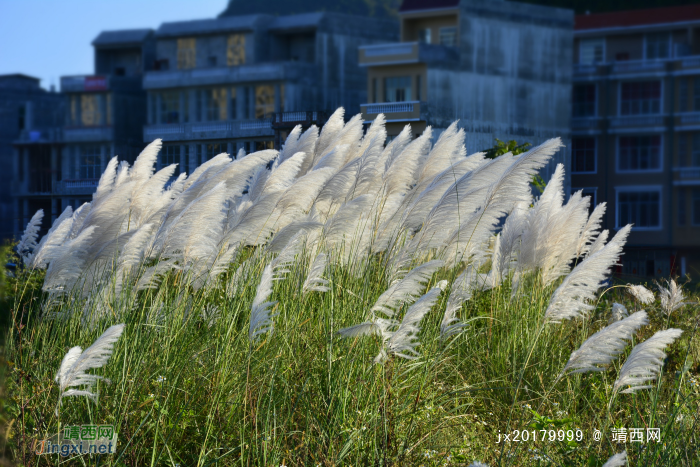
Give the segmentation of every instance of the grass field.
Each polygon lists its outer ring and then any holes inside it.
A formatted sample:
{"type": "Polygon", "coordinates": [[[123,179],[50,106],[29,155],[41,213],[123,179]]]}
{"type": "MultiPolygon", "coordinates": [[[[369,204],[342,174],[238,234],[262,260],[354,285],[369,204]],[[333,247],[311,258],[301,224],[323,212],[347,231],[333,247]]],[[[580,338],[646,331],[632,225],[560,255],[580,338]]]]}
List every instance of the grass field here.
{"type": "MultiPolygon", "coordinates": [[[[209,211],[199,204],[199,220],[224,215],[222,232],[209,229],[215,258],[204,268],[192,258],[192,245],[159,246],[154,218],[166,226],[169,210],[156,210],[136,223],[135,196],[130,196],[114,230],[91,229],[84,246],[74,247],[81,230],[57,243],[56,252],[73,255],[75,274],[55,270],[69,260],[53,252],[45,266],[21,267],[5,286],[11,324],[4,341],[6,398],[1,411],[7,428],[0,440],[3,454],[21,465],[325,465],[468,465],[477,460],[492,466],[551,465],[602,466],[610,456],[626,450],[630,466],[699,466],[700,378],[697,305],[682,303],[678,294],[664,300],[653,284],[654,301],[643,305],[626,284],[609,278],[621,236],[606,242],[593,227],[579,255],[563,240],[573,226],[575,251],[590,219],[585,199],[557,200],[558,180],[551,180],[542,196],[520,205],[526,223],[504,254],[509,225],[480,219],[514,218],[518,200],[497,198],[516,191],[529,197],[534,165],[501,186],[499,182],[536,152],[482,161],[471,169],[435,152],[435,147],[451,155],[463,145],[463,136],[418,152],[413,165],[399,156],[410,149],[408,141],[399,155],[384,156],[384,140],[342,140],[343,125],[333,141],[365,148],[332,163],[310,209],[300,211],[322,227],[290,230],[298,218],[271,229],[262,240],[248,241],[234,235],[247,211],[274,195],[268,214],[286,198],[258,180],[286,167],[260,160],[241,183],[238,197],[221,197],[209,211]],[[95,386],[96,402],[84,396],[64,397],[58,407],[61,389],[54,379],[66,352],[73,346],[89,347],[110,325],[126,324],[107,364],[90,372],[110,379],[95,386]],[[563,372],[571,356],[592,335],[624,316],[612,317],[614,302],[633,312],[645,309],[649,322],[630,331],[617,356],[610,356],[601,371],[563,372]],[[64,425],[113,424],[120,437],[116,454],[108,456],[35,456],[35,442],[56,434],[64,425]],[[388,172],[397,160],[411,167],[391,213],[401,213],[409,198],[417,199],[445,173],[454,173],[413,229],[408,221],[394,223],[375,206],[386,206],[388,172]],[[622,367],[632,351],[660,331],[676,328],[684,333],[661,348],[666,356],[655,361],[644,353],[645,367],[661,371],[647,380],[649,387],[623,394],[628,385],[614,386],[621,373],[641,376],[622,367]],[[362,191],[362,167],[355,172],[353,193],[335,186],[337,203],[323,203],[323,189],[355,159],[383,167],[362,191]],[[554,234],[529,263],[526,256],[538,228],[554,234]],[[456,188],[478,185],[476,174],[486,180],[477,194],[462,196],[456,188]],[[431,260],[440,260],[418,280],[409,272],[431,260]],[[134,261],[128,247],[140,231],[145,236],[134,261]],[[474,207],[448,205],[451,189],[474,207]],[[309,273],[320,252],[327,255],[320,274],[309,273]],[[403,281],[407,289],[388,299],[385,292],[403,281]],[[397,226],[380,249],[382,226],[397,226]],[[647,429],[659,428],[660,442],[646,441],[647,429]],[[644,429],[644,442],[632,442],[632,428],[644,429]],[[629,432],[626,442],[613,441],[613,430],[629,432]],[[439,244],[418,238],[431,229],[439,244]],[[104,254],[104,246],[115,238],[124,240],[104,254]],[[428,161],[439,166],[424,181],[428,161]],[[545,228],[537,225],[538,214],[551,221],[545,228]],[[576,281],[598,259],[598,269],[576,281]],[[469,240],[452,241],[455,228],[469,240]],[[457,303],[454,321],[444,314],[457,303]],[[558,224],[550,219],[556,212],[565,213],[558,224]],[[362,332],[347,329],[366,322],[362,332]],[[451,227],[442,221],[459,218],[451,227]],[[256,183],[264,184],[256,199],[256,183]]],[[[285,193],[322,158],[323,134],[306,152],[315,155],[308,167],[302,162],[280,191],[285,193]]],[[[222,191],[213,170],[210,185],[189,199],[189,204],[222,191]]],[[[118,175],[92,204],[95,213],[117,189],[118,175]]],[[[166,208],[184,197],[194,184],[168,199],[166,208]]],[[[226,164],[236,164],[257,157],[253,154],[226,164]]],[[[36,265],[36,251],[24,261],[36,265]]]]}

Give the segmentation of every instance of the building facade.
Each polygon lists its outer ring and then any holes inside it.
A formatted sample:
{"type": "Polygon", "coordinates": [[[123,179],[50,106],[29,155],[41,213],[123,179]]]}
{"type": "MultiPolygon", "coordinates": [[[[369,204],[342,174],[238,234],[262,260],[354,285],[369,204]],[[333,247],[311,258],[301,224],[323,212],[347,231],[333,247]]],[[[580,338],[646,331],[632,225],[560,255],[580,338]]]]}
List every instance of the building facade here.
{"type": "Polygon", "coordinates": [[[64,108],[63,98],[58,92],[44,90],[40,86],[40,80],[26,75],[16,74],[0,76],[0,166],[5,168],[0,174],[0,241],[12,238],[24,207],[38,209],[45,206],[43,200],[51,190],[52,168],[51,161],[57,157],[57,143],[60,139],[64,108]],[[21,141],[25,152],[25,161],[20,165],[13,145],[21,141]],[[22,205],[16,201],[21,198],[22,205]]]}
{"type": "Polygon", "coordinates": [[[247,152],[280,146],[289,131],[297,124],[307,127],[314,123],[320,125],[337,107],[344,106],[348,114],[353,114],[366,99],[366,70],[358,66],[357,49],[361,45],[387,41],[398,38],[398,25],[393,21],[332,13],[308,13],[275,17],[269,15],[225,16],[214,19],[162,24],[156,33],[156,67],[144,76],[144,87],[148,93],[148,123],[143,132],[144,143],[161,137],[164,142],[160,166],[179,162],[179,170],[191,172],[195,167],[219,153],[226,152],[235,155],[241,150],[247,152]]]}
{"type": "Polygon", "coordinates": [[[365,122],[370,123],[380,112],[386,116],[389,137],[397,135],[406,124],[410,123],[414,134],[421,134],[429,124],[435,136],[457,119],[466,132],[466,145],[469,153],[494,147],[494,138],[537,144],[551,137],[562,137],[567,147],[558,153],[542,175],[547,179],[558,162],[569,164],[569,126],[571,110],[571,65],[573,57],[573,11],[505,1],[467,0],[404,0],[399,12],[401,31],[401,42],[362,46],[359,50],[360,64],[368,69],[367,102],[361,106],[365,122]]]}
{"type": "Polygon", "coordinates": [[[142,86],[143,72],[154,65],[155,46],[151,29],[104,31],[93,41],[95,56],[95,74],[61,77],[60,112],[53,120],[51,130],[23,131],[15,142],[14,180],[17,188],[13,193],[16,216],[13,228],[15,232],[20,232],[37,209],[44,209],[43,229],[50,227],[52,221],[68,206],[76,207],[90,200],[108,160],[117,154],[122,160],[133,161],[143,147],[142,132],[146,117],[146,98],[142,86]]]}
{"type": "Polygon", "coordinates": [[[622,274],[649,278],[700,272],[700,120],[700,5],[675,7],[577,16],[574,35],[574,77],[572,119],[572,190],[582,189],[598,203],[607,202],[604,227],[613,231],[629,223],[634,223],[623,260],[622,274]]]}

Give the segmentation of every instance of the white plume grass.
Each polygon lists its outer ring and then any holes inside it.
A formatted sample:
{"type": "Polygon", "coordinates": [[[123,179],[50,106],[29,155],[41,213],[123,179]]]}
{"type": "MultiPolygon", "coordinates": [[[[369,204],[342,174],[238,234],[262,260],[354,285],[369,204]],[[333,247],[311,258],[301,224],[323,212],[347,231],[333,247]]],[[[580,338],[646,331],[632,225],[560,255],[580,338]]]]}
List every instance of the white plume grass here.
{"type": "Polygon", "coordinates": [[[566,374],[603,371],[607,365],[623,352],[625,347],[631,340],[634,334],[643,326],[648,324],[647,312],[641,310],[626,318],[612,324],[595,333],[584,342],[579,349],[572,353],[560,376],[566,374]]]}
{"type": "Polygon", "coordinates": [[[63,397],[84,395],[96,401],[98,396],[96,393],[92,392],[92,388],[99,379],[109,383],[108,379],[98,375],[86,373],[87,370],[101,368],[107,363],[112,354],[114,345],[123,332],[125,325],[119,324],[110,327],[89,347],[83,351],[80,346],[72,347],[64,357],[55,379],[59,386],[59,401],[56,410],[57,415],[63,397]],[[82,387],[81,389],[68,389],[82,387]]]}
{"type": "Polygon", "coordinates": [[[656,332],[652,337],[634,347],[621,369],[618,378],[615,382],[613,388],[614,393],[633,393],[639,390],[653,387],[645,383],[656,380],[660,374],[663,366],[663,362],[666,356],[664,349],[680,337],[683,331],[679,329],[669,329],[656,332]],[[624,386],[629,386],[627,389],[621,390],[624,386]]]}
{"type": "Polygon", "coordinates": [[[627,455],[626,450],[622,452],[614,455],[609,458],[602,467],[623,467],[627,465],[627,455]]]}

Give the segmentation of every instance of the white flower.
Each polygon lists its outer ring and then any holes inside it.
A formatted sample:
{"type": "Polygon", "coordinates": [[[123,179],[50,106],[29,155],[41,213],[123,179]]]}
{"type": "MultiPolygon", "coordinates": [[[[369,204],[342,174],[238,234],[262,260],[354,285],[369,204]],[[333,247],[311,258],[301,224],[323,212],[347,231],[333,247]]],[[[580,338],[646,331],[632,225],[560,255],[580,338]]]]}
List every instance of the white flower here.
{"type": "Polygon", "coordinates": [[[635,285],[627,284],[627,289],[630,294],[636,299],[643,304],[648,304],[653,303],[655,298],[653,293],[643,286],[641,285],[635,285]]]}

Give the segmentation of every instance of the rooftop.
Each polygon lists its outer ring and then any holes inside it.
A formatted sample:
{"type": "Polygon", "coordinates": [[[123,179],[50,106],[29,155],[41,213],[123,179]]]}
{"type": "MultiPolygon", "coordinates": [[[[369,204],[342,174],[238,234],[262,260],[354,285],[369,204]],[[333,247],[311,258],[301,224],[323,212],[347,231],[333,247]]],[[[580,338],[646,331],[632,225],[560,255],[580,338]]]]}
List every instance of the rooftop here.
{"type": "Polygon", "coordinates": [[[692,21],[700,21],[700,5],[685,5],[679,6],[621,11],[616,12],[581,15],[576,15],[574,30],[584,30],[653,25],[672,23],[682,23],[692,21]]]}
{"type": "Polygon", "coordinates": [[[110,46],[139,45],[153,33],[153,29],[131,29],[127,30],[102,31],[93,41],[92,45],[97,47],[110,46]]]}
{"type": "Polygon", "coordinates": [[[230,16],[213,19],[195,20],[163,23],[158,29],[156,33],[157,37],[171,37],[189,35],[197,35],[212,34],[222,32],[245,31],[253,30],[264,21],[269,22],[274,19],[267,15],[259,15],[234,16],[230,16]]]}
{"type": "Polygon", "coordinates": [[[404,0],[400,8],[399,7],[399,12],[407,12],[419,10],[427,10],[449,8],[455,8],[459,6],[461,0],[404,0]]]}

